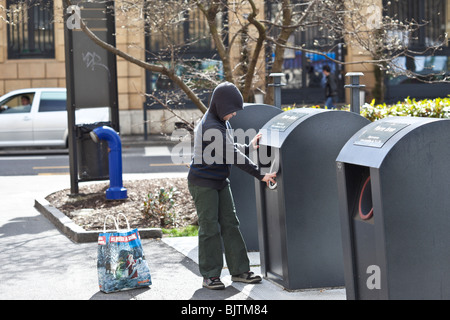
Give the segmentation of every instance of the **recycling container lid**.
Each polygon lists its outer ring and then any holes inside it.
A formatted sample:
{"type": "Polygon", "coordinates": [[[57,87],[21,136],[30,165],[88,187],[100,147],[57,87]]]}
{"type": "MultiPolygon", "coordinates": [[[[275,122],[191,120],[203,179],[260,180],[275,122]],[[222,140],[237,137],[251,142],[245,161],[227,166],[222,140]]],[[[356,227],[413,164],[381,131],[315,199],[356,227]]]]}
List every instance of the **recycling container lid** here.
{"type": "Polygon", "coordinates": [[[263,134],[260,140],[260,144],[280,148],[283,143],[292,131],[302,122],[306,119],[313,115],[324,112],[340,112],[338,111],[331,111],[323,109],[303,108],[298,108],[283,112],[277,115],[267,122],[261,129],[261,131],[263,134]]]}
{"type": "Polygon", "coordinates": [[[421,126],[438,121],[449,121],[435,118],[405,117],[387,117],[371,123],[354,134],[347,142],[341,150],[336,160],[337,162],[341,162],[370,167],[379,168],[387,155],[396,144],[407,135],[421,126]]]}

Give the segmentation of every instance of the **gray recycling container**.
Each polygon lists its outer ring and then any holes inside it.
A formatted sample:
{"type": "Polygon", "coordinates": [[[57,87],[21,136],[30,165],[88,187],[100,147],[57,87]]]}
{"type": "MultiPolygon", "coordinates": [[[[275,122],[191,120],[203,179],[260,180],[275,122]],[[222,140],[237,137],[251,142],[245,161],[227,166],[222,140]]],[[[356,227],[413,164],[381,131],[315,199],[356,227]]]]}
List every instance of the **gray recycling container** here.
{"type": "Polygon", "coordinates": [[[377,121],[364,128],[353,136],[342,149],[336,160],[338,184],[347,299],[450,299],[450,152],[450,120],[407,117],[393,117],[377,121]]]}
{"type": "Polygon", "coordinates": [[[259,242],[262,272],[265,277],[278,283],[288,290],[344,286],[343,261],[339,220],[337,182],[335,162],[340,150],[352,135],[370,122],[361,116],[351,112],[304,108],[291,110],[275,116],[263,126],[258,158],[258,163],[268,171],[277,171],[276,185],[268,187],[265,183],[258,182],[256,190],[259,242]]]}
{"type": "MultiPolygon", "coordinates": [[[[259,251],[255,191],[255,178],[247,174],[236,168],[233,167],[229,178],[234,200],[237,215],[240,222],[240,229],[247,246],[247,250],[252,251],[259,251]]],[[[273,106],[262,104],[244,104],[244,110],[237,112],[236,116],[229,120],[230,124],[234,131],[235,142],[243,144],[248,144],[264,125],[268,121],[276,115],[282,112],[282,110],[273,106]]],[[[250,151],[250,158],[255,162],[257,162],[256,152],[250,151]]]]}
{"type": "Polygon", "coordinates": [[[78,181],[86,181],[109,180],[109,169],[108,146],[107,141],[102,140],[98,143],[95,143],[91,138],[89,133],[95,128],[103,126],[111,126],[111,122],[96,122],[96,123],[76,125],[77,156],[78,181]]]}

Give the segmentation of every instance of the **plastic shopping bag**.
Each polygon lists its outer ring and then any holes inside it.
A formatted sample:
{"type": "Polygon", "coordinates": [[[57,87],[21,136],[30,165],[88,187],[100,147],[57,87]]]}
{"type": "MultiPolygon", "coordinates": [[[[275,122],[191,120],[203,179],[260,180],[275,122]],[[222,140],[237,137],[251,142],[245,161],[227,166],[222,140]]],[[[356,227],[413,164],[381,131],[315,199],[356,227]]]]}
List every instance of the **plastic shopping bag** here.
{"type": "Polygon", "coordinates": [[[145,258],[138,231],[137,229],[130,230],[129,224],[125,215],[119,213],[117,217],[124,216],[127,223],[127,231],[119,232],[118,224],[115,218],[109,215],[105,218],[104,227],[104,232],[99,234],[98,243],[98,255],[97,266],[99,285],[100,290],[107,293],[142,287],[146,287],[152,284],[149,268],[145,258]],[[106,233],[106,219],[111,218],[114,222],[117,232],[111,233],[106,233]]]}

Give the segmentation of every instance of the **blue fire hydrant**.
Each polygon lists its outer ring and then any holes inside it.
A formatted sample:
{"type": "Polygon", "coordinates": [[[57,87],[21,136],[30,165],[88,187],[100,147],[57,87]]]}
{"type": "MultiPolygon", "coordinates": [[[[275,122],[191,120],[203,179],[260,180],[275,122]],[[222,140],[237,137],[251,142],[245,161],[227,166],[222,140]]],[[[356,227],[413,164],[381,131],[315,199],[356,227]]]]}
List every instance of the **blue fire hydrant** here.
{"type": "Polygon", "coordinates": [[[119,136],[115,130],[107,126],[103,126],[96,128],[90,132],[90,136],[94,142],[98,143],[100,139],[108,141],[109,153],[109,165],[110,187],[106,191],[106,199],[111,200],[122,200],[127,198],[127,189],[123,187],[122,172],[122,150],[121,141],[119,136]]]}

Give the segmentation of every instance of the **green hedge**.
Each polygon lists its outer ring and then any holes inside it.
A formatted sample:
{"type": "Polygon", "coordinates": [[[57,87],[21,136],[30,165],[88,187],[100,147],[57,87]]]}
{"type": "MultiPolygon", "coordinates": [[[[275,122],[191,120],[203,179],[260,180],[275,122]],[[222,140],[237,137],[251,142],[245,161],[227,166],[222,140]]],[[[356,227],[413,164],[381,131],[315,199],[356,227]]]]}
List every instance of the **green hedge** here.
{"type": "Polygon", "coordinates": [[[364,104],[361,108],[361,115],[365,117],[371,121],[375,121],[390,116],[408,116],[421,117],[444,118],[450,118],[450,94],[447,98],[427,99],[418,101],[408,98],[403,101],[393,105],[380,104],[376,105],[374,100],[369,104],[364,104]]]}

